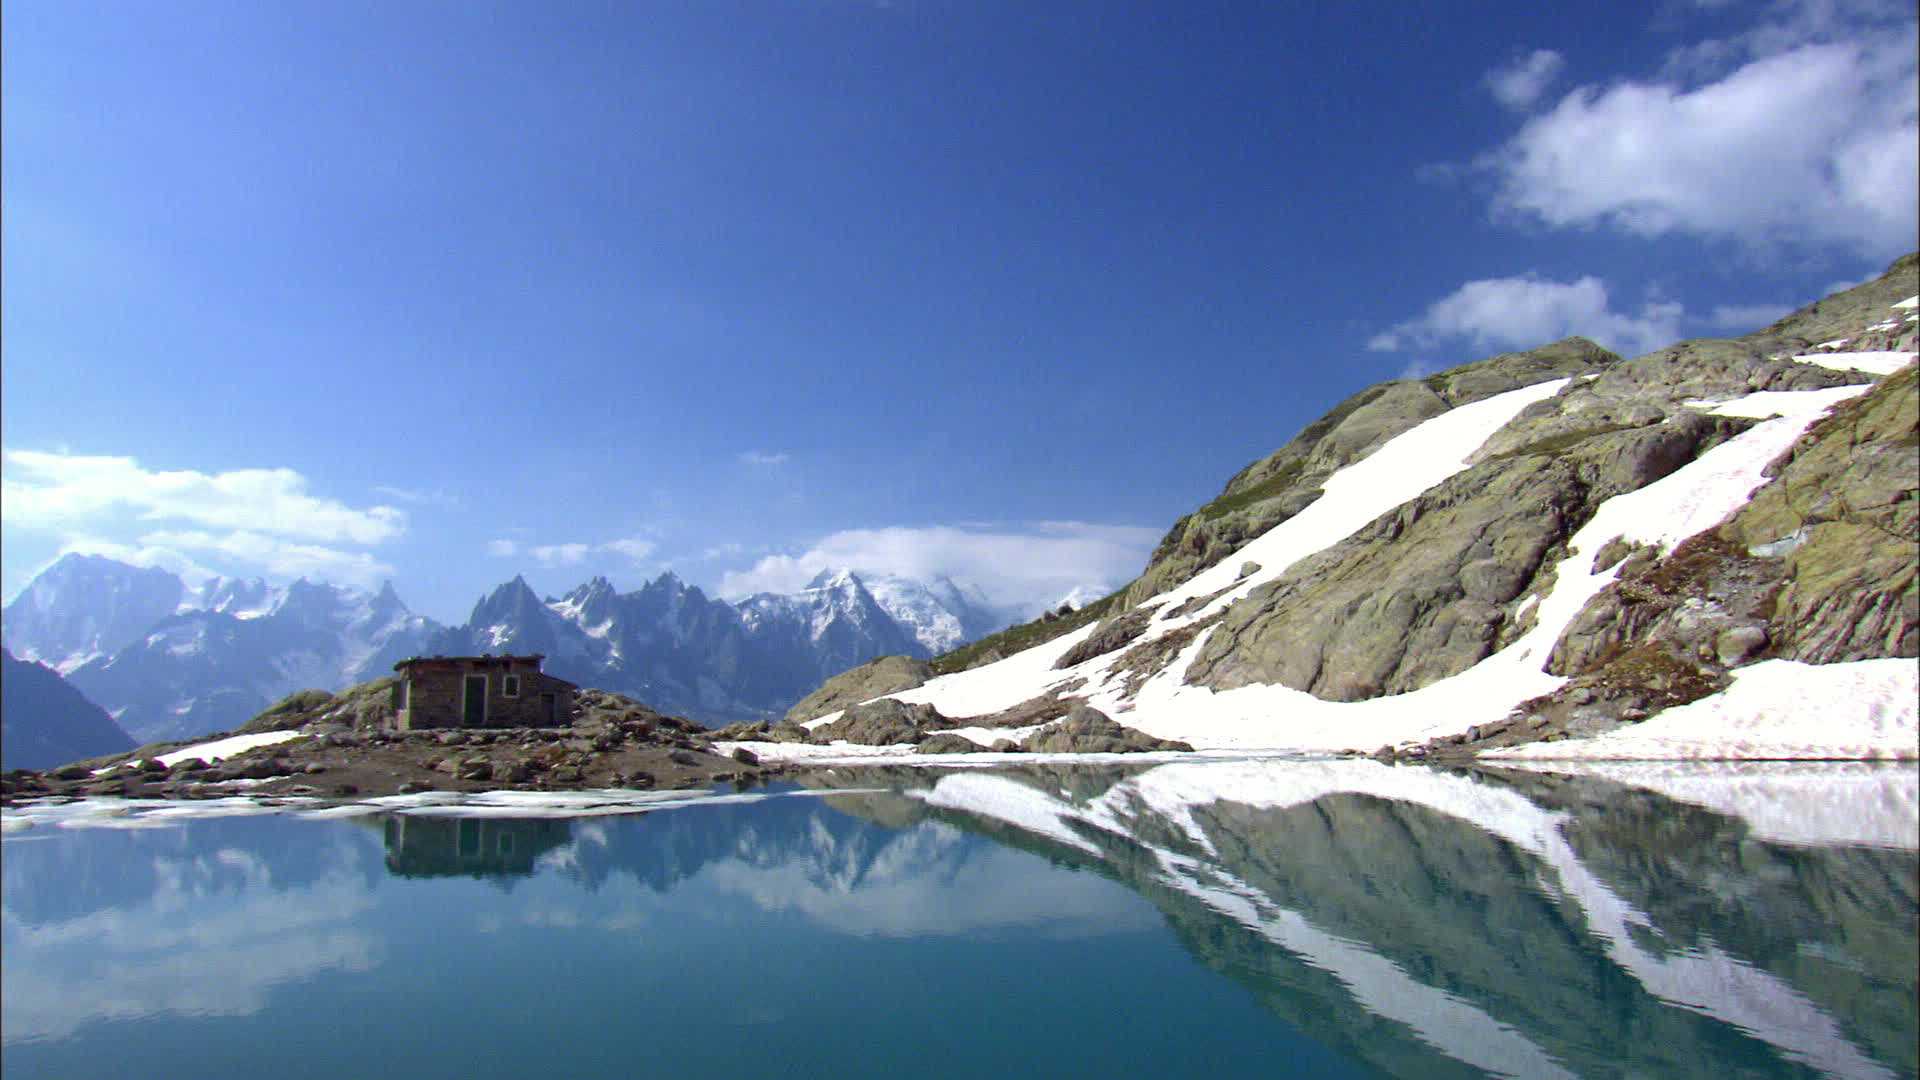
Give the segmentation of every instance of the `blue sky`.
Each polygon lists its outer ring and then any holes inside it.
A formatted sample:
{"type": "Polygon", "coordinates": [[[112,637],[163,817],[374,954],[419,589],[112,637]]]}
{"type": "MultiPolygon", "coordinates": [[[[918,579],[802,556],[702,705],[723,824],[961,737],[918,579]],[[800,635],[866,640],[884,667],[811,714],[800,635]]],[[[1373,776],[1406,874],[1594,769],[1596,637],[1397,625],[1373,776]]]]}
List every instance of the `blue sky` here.
{"type": "Polygon", "coordinates": [[[962,578],[1003,601],[1052,599],[1074,585],[1124,582],[1172,520],[1359,386],[1582,332],[1632,354],[1683,336],[1744,333],[1842,283],[1868,278],[1915,245],[1915,15],[1899,3],[1474,5],[1012,4],[959,2],[99,4],[21,0],[4,6],[4,507],[4,591],[10,596],[60,551],[88,549],[187,571],[395,585],[418,611],[457,621],[481,592],[518,572],[551,593],[602,572],[626,589],[667,568],[708,589],[791,588],[823,565],[962,578]]]}

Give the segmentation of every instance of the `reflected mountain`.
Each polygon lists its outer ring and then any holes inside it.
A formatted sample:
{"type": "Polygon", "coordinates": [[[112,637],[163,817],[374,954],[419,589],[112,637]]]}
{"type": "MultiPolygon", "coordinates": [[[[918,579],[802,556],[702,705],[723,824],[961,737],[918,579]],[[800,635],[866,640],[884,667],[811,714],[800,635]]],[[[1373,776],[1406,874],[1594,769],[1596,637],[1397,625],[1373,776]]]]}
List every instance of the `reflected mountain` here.
{"type": "MultiPolygon", "coordinates": [[[[1914,1074],[1916,865],[1914,850],[1857,844],[1810,846],[1760,838],[1743,818],[1603,778],[1454,772],[1347,762],[1173,763],[1123,777],[1043,768],[1002,771],[843,770],[847,784],[891,783],[927,815],[1121,880],[1157,905],[1188,949],[1250,989],[1282,1019],[1339,1051],[1396,1075],[1822,1075],[1883,1078],[1914,1074]]],[[[1912,770],[1874,772],[1896,815],[1914,804],[1912,770]]],[[[1734,777],[1743,800],[1775,812],[1764,772],[1734,777]]],[[[1859,832],[1876,840],[1901,829],[1862,818],[1859,832]]],[[[914,816],[892,803],[886,820],[899,826],[914,816]]]]}

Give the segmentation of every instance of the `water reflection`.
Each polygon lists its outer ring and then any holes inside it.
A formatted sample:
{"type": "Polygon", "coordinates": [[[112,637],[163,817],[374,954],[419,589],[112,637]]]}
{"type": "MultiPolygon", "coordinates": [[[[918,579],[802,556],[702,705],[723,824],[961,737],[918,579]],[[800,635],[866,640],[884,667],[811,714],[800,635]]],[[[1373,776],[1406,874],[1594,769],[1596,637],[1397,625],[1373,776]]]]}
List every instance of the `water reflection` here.
{"type": "Polygon", "coordinates": [[[1910,843],[1915,778],[1911,770],[1826,769],[1829,784],[1808,786],[1817,769],[1662,770],[1659,786],[1684,788],[1690,803],[1608,777],[1398,769],[1361,762],[1171,764],[1103,785],[1054,769],[889,776],[936,817],[1005,836],[1010,829],[1062,859],[1116,875],[1162,908],[1191,949],[1257,991],[1277,1013],[1344,1052],[1405,1076],[1433,1069],[1433,1054],[1497,1076],[1773,1074],[1799,1066],[1833,1076],[1877,1077],[1914,1074],[1916,860],[1910,843]],[[1853,816],[1811,813],[1818,841],[1792,834],[1792,796],[1817,791],[1824,806],[1834,788],[1852,792],[1853,816]]]}
{"type": "MultiPolygon", "coordinates": [[[[3,905],[5,1040],[9,1047],[85,1039],[100,1021],[253,1016],[280,1028],[303,1014],[279,988],[356,996],[404,982],[429,1026],[470,1024],[462,982],[497,977],[467,964],[528,947],[584,971],[621,950],[642,950],[615,965],[620,995],[640,973],[700,971],[710,1002],[748,1001],[780,1039],[828,1038],[797,1004],[820,969],[798,966],[792,985],[767,980],[774,950],[834,957],[852,998],[872,975],[847,958],[849,941],[924,950],[943,999],[962,1013],[992,1006],[967,997],[965,964],[1011,942],[1023,957],[1062,942],[1174,940],[1296,1032],[1359,1067],[1404,1076],[1913,1076],[1920,859],[1914,771],[1866,767],[1452,772],[1358,761],[1322,762],[1186,762],[1120,770],[1046,766],[994,770],[846,769],[814,777],[815,794],[582,819],[380,813],[327,822],[276,817],[174,822],[167,828],[62,829],[50,819],[7,834],[3,905]],[[424,972],[444,974],[446,985],[412,985],[424,972]]],[[[1081,995],[1114,995],[1113,977],[1084,966],[1050,970],[1051,980],[1081,995]]],[[[557,1009],[579,1011],[595,985],[544,987],[557,1009]]],[[[893,1019],[880,1001],[877,1022],[946,1024],[937,1009],[893,1019]]],[[[1136,1032],[1109,1033],[1121,1061],[1136,1032]]],[[[975,976],[1004,996],[1005,975],[975,976]]],[[[95,823],[144,825],[136,812],[95,823]]]]}
{"type": "Polygon", "coordinates": [[[388,872],[400,877],[414,878],[460,875],[481,879],[531,876],[543,855],[570,842],[572,826],[564,819],[522,819],[455,817],[395,814],[385,816],[382,826],[388,872]]]}

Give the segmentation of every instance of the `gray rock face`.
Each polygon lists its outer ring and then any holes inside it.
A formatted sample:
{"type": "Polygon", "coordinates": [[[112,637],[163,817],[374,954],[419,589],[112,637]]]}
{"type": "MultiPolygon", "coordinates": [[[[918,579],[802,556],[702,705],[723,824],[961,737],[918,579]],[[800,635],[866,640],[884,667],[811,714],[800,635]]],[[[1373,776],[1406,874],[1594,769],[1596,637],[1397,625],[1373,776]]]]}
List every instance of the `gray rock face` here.
{"type": "Polygon", "coordinates": [[[1776,476],[1729,522],[1685,541],[1664,559],[1631,558],[1618,579],[1578,614],[1554,648],[1547,670],[1589,682],[1641,685],[1647,692],[1612,697],[1622,708],[1656,708],[1696,697],[1724,685],[1726,669],[1770,657],[1825,663],[1889,656],[1920,656],[1920,552],[1913,539],[1920,528],[1920,460],[1914,453],[1920,441],[1920,378],[1911,366],[1819,423],[1773,467],[1776,476]]]}
{"type": "Polygon", "coordinates": [[[1779,552],[1783,585],[1768,614],[1773,655],[1817,664],[1879,656],[1920,656],[1920,487],[1920,374],[1911,363],[1869,393],[1835,410],[1774,465],[1775,479],[1720,531],[1733,546],[1779,552]]]}
{"type": "Polygon", "coordinates": [[[843,672],[829,680],[790,709],[784,719],[789,723],[802,723],[876,697],[918,687],[932,678],[932,668],[926,660],[905,656],[886,656],[843,672]]]}
{"type": "Polygon", "coordinates": [[[1105,623],[1086,639],[1065,652],[1053,667],[1059,671],[1124,647],[1143,634],[1152,616],[1152,611],[1136,609],[1105,623]]]}
{"type": "Polygon", "coordinates": [[[1119,724],[1097,709],[1082,705],[1072,708],[1061,722],[1030,736],[1020,744],[1020,750],[1030,753],[1131,753],[1161,751],[1191,751],[1192,747],[1184,742],[1157,739],[1119,724]]]}
{"type": "Polygon", "coordinates": [[[1404,380],[1373,386],[1345,400],[1274,453],[1236,474],[1217,499],[1175,523],[1151,557],[1148,568],[1124,593],[1119,609],[1134,608],[1150,597],[1178,585],[1225,558],[1265,531],[1299,513],[1319,497],[1322,484],[1334,471],[1360,459],[1390,439],[1452,408],[1557,376],[1597,372],[1619,358],[1583,338],[1570,338],[1527,352],[1504,354],[1420,380],[1404,380]]]}
{"type": "MultiPolygon", "coordinates": [[[[1509,448],[1375,521],[1341,543],[1300,563],[1229,610],[1186,675],[1187,681],[1220,689],[1275,681],[1335,702],[1408,692],[1465,670],[1525,630],[1516,615],[1525,595],[1546,584],[1539,579],[1600,502],[1663,477],[1745,425],[1699,414],[1648,411],[1655,421],[1644,427],[1601,430],[1566,445],[1529,438],[1525,413],[1506,433],[1509,448]]],[[[1535,414],[1533,426],[1554,426],[1552,414],[1535,414]]]]}

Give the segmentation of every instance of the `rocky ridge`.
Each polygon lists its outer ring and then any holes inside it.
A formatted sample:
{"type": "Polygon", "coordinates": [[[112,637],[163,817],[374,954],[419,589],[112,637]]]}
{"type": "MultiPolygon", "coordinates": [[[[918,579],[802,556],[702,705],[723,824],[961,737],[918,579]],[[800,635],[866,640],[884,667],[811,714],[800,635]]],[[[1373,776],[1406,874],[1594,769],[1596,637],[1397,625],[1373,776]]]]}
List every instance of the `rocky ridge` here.
{"type": "Polygon", "coordinates": [[[1572,556],[1617,578],[1586,601],[1535,664],[1568,681],[1552,694],[1407,753],[1443,752],[1600,733],[1727,687],[1734,669],[1769,658],[1824,663],[1920,654],[1916,493],[1920,485],[1914,365],[1880,376],[1915,348],[1920,263],[1910,254],[1878,279],[1827,298],[1740,339],[1686,341],[1628,361],[1576,339],[1363,390],[1231,480],[1220,497],[1174,525],[1141,578],[1078,619],[1031,623],[978,643],[962,664],[936,657],[937,680],[889,692],[913,703],[1005,701],[1016,688],[1125,714],[1148,683],[1209,688],[1284,687],[1332,704],[1372,701],[1418,691],[1471,670],[1531,632],[1572,556]],[[1416,426],[1499,394],[1561,378],[1484,438],[1459,471],[1317,551],[1237,588],[1261,569],[1250,562],[1232,582],[1215,569],[1263,534],[1317,506],[1329,477],[1416,426]],[[1610,500],[1651,487],[1768,421],[1767,394],[1844,396],[1863,390],[1804,431],[1728,520],[1675,543],[1636,547],[1622,537],[1577,551],[1572,539],[1610,500]],[[1000,675],[995,661],[1070,634],[1074,644],[1049,653],[1053,675],[1000,675]],[[1204,573],[1223,585],[1181,589],[1204,573]]]}
{"type": "Polygon", "coordinates": [[[300,691],[258,715],[235,734],[298,732],[294,739],[252,748],[210,763],[195,756],[164,763],[161,759],[209,739],[155,744],[45,770],[14,770],[0,777],[0,801],[54,797],[106,796],[195,799],[252,796],[361,797],[431,791],[669,789],[725,783],[752,785],[781,772],[781,765],[762,766],[750,752],[718,753],[706,731],[692,721],[660,713],[625,696],[597,690],[582,691],[571,723],[565,727],[394,731],[388,679],[359,685],[337,695],[321,690],[300,691]]]}

